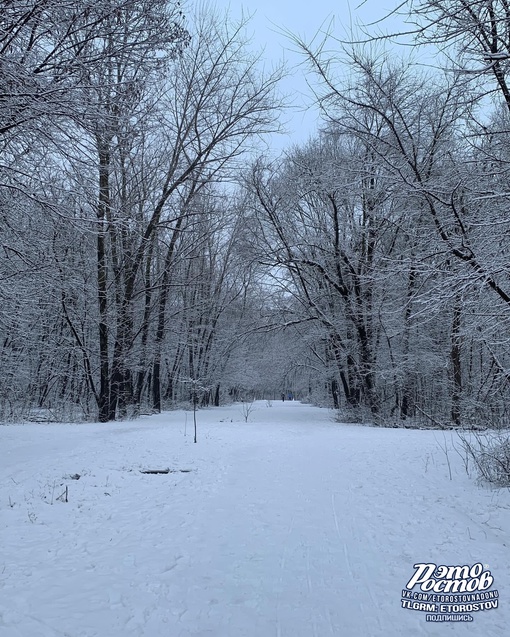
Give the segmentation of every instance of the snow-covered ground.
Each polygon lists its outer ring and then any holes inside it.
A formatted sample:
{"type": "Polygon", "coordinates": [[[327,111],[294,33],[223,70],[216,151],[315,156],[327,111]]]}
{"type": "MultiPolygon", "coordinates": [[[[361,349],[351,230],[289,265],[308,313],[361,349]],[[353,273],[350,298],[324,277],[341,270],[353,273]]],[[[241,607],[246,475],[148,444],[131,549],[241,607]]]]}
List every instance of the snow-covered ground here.
{"type": "Polygon", "coordinates": [[[497,637],[510,634],[510,492],[477,485],[475,479],[467,476],[461,457],[453,450],[450,433],[372,428],[334,423],[329,411],[291,402],[257,403],[245,423],[241,404],[198,412],[198,445],[192,442],[192,414],[180,411],[109,425],[21,425],[0,427],[0,637],[395,637],[461,635],[497,637]],[[413,564],[429,562],[444,565],[482,564],[491,570],[500,607],[472,613],[472,623],[429,623],[424,612],[402,608],[401,592],[414,572],[413,564]],[[140,469],[171,469],[170,474],[142,475],[140,469]]]}

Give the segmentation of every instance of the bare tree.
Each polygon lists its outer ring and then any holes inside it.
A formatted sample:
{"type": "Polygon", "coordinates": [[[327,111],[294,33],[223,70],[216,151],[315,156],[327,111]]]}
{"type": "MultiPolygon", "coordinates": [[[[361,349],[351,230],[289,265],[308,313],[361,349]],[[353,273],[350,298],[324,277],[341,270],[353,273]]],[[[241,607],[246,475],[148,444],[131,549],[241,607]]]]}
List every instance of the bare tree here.
{"type": "MultiPolygon", "coordinates": [[[[19,381],[15,395],[43,404],[72,395],[88,415],[91,401],[96,402],[101,422],[125,413],[130,403],[139,403],[144,386],[159,391],[161,366],[170,333],[167,311],[176,290],[174,276],[183,248],[201,240],[213,210],[200,208],[197,197],[208,184],[232,179],[241,167],[240,157],[252,148],[247,142],[277,128],[280,103],[276,90],[281,70],[265,73],[246,46],[245,23],[234,25],[203,11],[184,29],[179,5],[165,1],[115,0],[99,5],[91,3],[5,2],[0,29],[2,75],[6,80],[0,106],[3,128],[0,133],[3,239],[7,258],[1,263],[0,276],[6,283],[2,295],[5,302],[0,328],[4,341],[0,364],[9,375],[10,389],[19,381]],[[47,302],[27,305],[27,323],[15,330],[16,289],[8,283],[10,278],[26,285],[26,292],[37,298],[37,288],[48,290],[47,302]],[[44,314],[40,327],[21,343],[21,332],[27,334],[44,314]],[[38,232],[23,211],[41,224],[38,232]]],[[[197,272],[206,272],[214,279],[224,266],[214,263],[210,272],[197,264],[206,262],[196,253],[197,272]]],[[[215,325],[208,335],[202,334],[204,342],[214,342],[215,325]]],[[[223,226],[220,218],[209,229],[223,226]]]]}
{"type": "MultiPolygon", "coordinates": [[[[299,42],[317,77],[317,94],[327,121],[340,131],[347,131],[369,150],[384,175],[393,201],[412,202],[411,215],[423,228],[428,228],[430,248],[427,260],[418,266],[415,257],[409,259],[407,326],[413,315],[410,308],[414,298],[437,314],[448,317],[440,338],[448,350],[450,414],[453,421],[460,424],[460,395],[465,400],[462,377],[468,373],[464,334],[483,328],[474,321],[474,314],[486,311],[485,307],[469,302],[469,294],[493,295],[499,322],[508,312],[510,283],[501,259],[506,252],[497,238],[508,222],[503,203],[507,197],[499,176],[506,169],[498,149],[505,136],[505,127],[478,123],[477,106],[480,95],[479,84],[469,83],[465,73],[446,71],[425,75],[407,64],[392,63],[383,55],[379,59],[366,55],[357,48],[344,48],[340,55],[352,72],[347,80],[335,76],[333,61],[324,53],[325,47],[312,51],[305,43],[299,42]],[[417,266],[423,271],[425,263],[434,285],[420,290],[417,286],[417,266]]],[[[461,29],[462,19],[474,19],[468,6],[460,2],[422,2],[419,6],[429,8],[431,13],[442,8],[441,19],[421,32],[427,37],[466,43],[471,32],[461,29]]],[[[486,71],[495,72],[505,100],[504,78],[501,74],[503,57],[486,71]]],[[[422,250],[423,239],[407,226],[413,245],[422,250]]],[[[408,412],[409,392],[407,387],[402,398],[402,412],[408,412]]],[[[473,3],[476,10],[484,8],[490,13],[493,3],[473,3]]],[[[492,350],[491,336],[481,346],[492,350]]],[[[505,364],[500,359],[497,368],[504,374],[505,364]]],[[[484,24],[496,25],[489,16],[484,24]]],[[[424,18],[418,9],[417,20],[424,18]]],[[[496,383],[504,393],[507,389],[496,383]]]]}
{"type": "MultiPolygon", "coordinates": [[[[265,76],[257,72],[257,60],[246,52],[242,33],[244,26],[219,26],[211,15],[198,16],[191,41],[182,47],[182,31],[162,30],[157,14],[164,15],[166,5],[162,3],[144,15],[124,13],[114,27],[125,30],[125,49],[117,56],[109,55],[100,70],[84,78],[83,98],[86,106],[82,125],[89,133],[95,149],[99,183],[96,209],[99,355],[100,382],[97,390],[100,420],[105,422],[125,413],[127,405],[134,400],[138,402],[149,362],[147,345],[155,298],[159,298],[151,375],[151,384],[155,401],[159,405],[161,343],[165,332],[165,315],[172,270],[180,235],[187,227],[193,198],[208,183],[228,178],[250,137],[272,130],[277,126],[278,104],[273,94],[281,71],[265,76]],[[134,357],[139,337],[143,340],[135,386],[133,382],[134,357]],[[135,324],[139,294],[145,295],[145,309],[139,325],[135,324]],[[167,245],[164,261],[155,267],[162,245],[167,245]],[[138,30],[142,30],[145,38],[138,38],[138,30]]],[[[108,41],[100,42],[96,46],[108,47],[108,41]]]]}

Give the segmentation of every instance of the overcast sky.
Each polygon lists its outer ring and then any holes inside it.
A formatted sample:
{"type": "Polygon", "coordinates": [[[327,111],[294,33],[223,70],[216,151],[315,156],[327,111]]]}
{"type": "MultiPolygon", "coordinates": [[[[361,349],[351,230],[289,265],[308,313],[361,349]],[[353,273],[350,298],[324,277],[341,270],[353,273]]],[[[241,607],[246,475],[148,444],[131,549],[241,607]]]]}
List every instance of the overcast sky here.
{"type": "MultiPolygon", "coordinates": [[[[336,37],[342,38],[356,31],[356,25],[370,23],[382,18],[397,4],[397,0],[355,0],[351,3],[347,0],[310,0],[306,2],[286,0],[254,0],[240,3],[227,0],[215,0],[214,4],[221,10],[228,10],[232,17],[237,18],[244,14],[253,16],[248,30],[253,37],[253,48],[265,48],[264,58],[269,63],[285,59],[289,68],[296,67],[302,58],[293,49],[292,44],[282,31],[290,31],[308,42],[322,29],[326,29],[331,22],[336,37]]],[[[277,151],[294,143],[304,142],[317,126],[317,111],[312,108],[304,111],[305,106],[312,103],[313,98],[305,80],[303,70],[295,70],[291,78],[287,79],[283,86],[285,93],[292,93],[297,110],[289,117],[289,135],[273,139],[272,143],[277,151]]],[[[399,22],[393,20],[386,23],[385,30],[396,28],[399,22]]]]}

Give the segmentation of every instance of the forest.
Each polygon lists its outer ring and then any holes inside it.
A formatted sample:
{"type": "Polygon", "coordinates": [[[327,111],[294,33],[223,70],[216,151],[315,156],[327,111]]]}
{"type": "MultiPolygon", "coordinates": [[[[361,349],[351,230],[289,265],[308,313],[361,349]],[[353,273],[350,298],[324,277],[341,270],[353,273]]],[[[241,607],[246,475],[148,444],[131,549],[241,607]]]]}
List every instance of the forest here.
{"type": "Polygon", "coordinates": [[[422,0],[403,4],[415,49],[437,50],[433,65],[414,64],[410,53],[385,49],[389,35],[367,34],[356,42],[343,42],[327,31],[315,46],[295,37],[323,122],[306,143],[292,145],[276,156],[269,146],[272,135],[283,128],[290,101],[280,87],[288,68],[270,65],[250,46],[244,21],[237,23],[206,5],[199,9],[171,0],[0,0],[0,421],[36,419],[43,413],[58,421],[92,420],[104,423],[189,403],[204,406],[239,400],[278,399],[290,391],[298,399],[336,408],[342,421],[420,425],[509,424],[510,370],[510,86],[510,4],[505,0],[422,0]]]}

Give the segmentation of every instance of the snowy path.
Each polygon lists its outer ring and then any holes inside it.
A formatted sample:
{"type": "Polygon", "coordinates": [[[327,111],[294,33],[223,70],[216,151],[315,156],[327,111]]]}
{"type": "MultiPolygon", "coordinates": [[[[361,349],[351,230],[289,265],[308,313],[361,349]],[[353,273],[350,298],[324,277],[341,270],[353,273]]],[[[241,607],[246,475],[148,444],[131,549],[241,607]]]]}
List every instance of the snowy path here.
{"type": "Polygon", "coordinates": [[[192,444],[190,417],[187,413],[187,438],[183,434],[185,415],[179,412],[113,425],[32,425],[0,427],[0,637],[374,637],[466,635],[506,636],[510,619],[510,493],[478,487],[467,477],[459,455],[449,452],[453,481],[449,477],[442,433],[335,425],[327,411],[295,403],[275,403],[270,408],[260,401],[245,424],[240,405],[199,412],[199,444],[192,444]],[[450,565],[488,563],[500,594],[500,608],[476,613],[472,624],[430,624],[423,613],[400,608],[401,591],[411,576],[415,562],[433,562],[450,565]],[[177,471],[166,475],[142,475],[139,468],[167,468],[177,471]],[[56,500],[68,485],[69,503],[56,500]]]}

